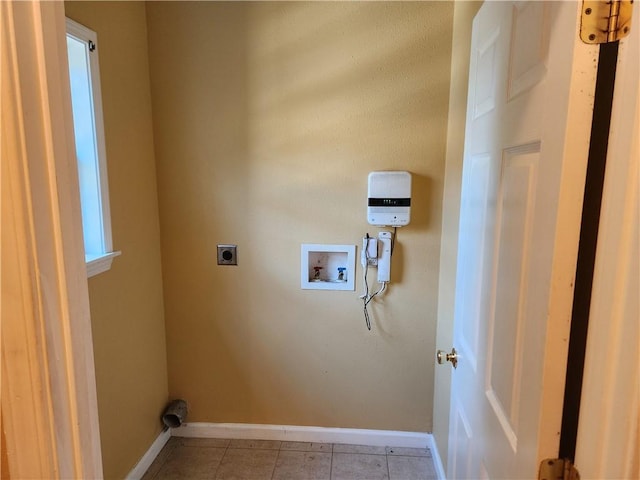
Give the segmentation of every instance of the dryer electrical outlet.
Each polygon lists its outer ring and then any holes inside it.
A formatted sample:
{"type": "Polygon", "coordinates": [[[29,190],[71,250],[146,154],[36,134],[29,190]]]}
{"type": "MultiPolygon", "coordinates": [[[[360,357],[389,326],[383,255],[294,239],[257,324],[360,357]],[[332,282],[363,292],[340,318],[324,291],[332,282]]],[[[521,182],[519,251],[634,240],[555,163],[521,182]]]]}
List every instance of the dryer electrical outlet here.
{"type": "Polygon", "coordinates": [[[223,244],[219,244],[217,247],[217,265],[237,265],[237,245],[223,244]]]}

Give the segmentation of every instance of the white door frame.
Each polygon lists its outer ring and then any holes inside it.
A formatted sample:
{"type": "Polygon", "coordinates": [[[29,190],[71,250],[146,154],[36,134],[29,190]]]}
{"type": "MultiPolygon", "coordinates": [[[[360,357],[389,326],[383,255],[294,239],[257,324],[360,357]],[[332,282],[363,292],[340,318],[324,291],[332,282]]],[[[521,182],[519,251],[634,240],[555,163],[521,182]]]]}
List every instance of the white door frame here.
{"type": "Polygon", "coordinates": [[[610,132],[594,273],[577,438],[575,463],[583,478],[607,478],[632,479],[640,477],[640,350],[640,328],[638,321],[640,314],[639,284],[640,270],[640,208],[640,139],[637,134],[640,130],[640,70],[638,62],[640,53],[640,11],[636,5],[630,36],[620,41],[610,132]]]}
{"type": "Polygon", "coordinates": [[[1,134],[2,268],[1,275],[2,297],[2,416],[9,472],[11,478],[102,478],[102,468],[86,268],[84,258],[74,141],[66,54],[64,4],[60,2],[0,2],[1,134]]]}

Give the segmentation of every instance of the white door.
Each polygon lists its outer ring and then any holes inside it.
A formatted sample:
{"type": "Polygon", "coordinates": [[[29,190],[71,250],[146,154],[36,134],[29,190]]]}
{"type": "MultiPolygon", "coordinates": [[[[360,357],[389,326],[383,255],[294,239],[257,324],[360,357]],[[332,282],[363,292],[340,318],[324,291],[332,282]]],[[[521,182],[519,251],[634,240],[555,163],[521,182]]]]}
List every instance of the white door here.
{"type": "Polygon", "coordinates": [[[580,42],[578,32],[580,3],[574,2],[485,2],[473,23],[459,237],[454,328],[454,346],[458,353],[458,365],[452,377],[449,442],[448,478],[536,478],[539,460],[557,455],[573,290],[598,49],[580,42]]]}

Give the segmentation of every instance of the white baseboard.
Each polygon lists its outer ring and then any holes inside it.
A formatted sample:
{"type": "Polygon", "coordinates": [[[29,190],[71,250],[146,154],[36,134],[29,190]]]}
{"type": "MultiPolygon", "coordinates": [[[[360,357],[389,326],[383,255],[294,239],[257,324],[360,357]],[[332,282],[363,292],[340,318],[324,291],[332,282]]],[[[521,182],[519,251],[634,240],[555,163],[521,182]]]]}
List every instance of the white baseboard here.
{"type": "Polygon", "coordinates": [[[298,441],[321,443],[334,443],[400,447],[425,448],[433,443],[431,434],[419,432],[413,432],[340,428],[333,428],[302,426],[293,426],[250,424],[216,423],[207,423],[196,422],[183,424],[180,428],[172,429],[172,436],[185,437],[208,438],[261,439],[265,440],[298,441]]]}
{"type": "Polygon", "coordinates": [[[431,452],[434,465],[436,472],[436,478],[439,480],[446,480],[446,476],[443,464],[437,446],[437,444],[433,435],[430,435],[429,442],[428,446],[431,452]]]}
{"type": "Polygon", "coordinates": [[[141,458],[132,470],[130,471],[125,480],[140,480],[149,468],[159,453],[171,437],[171,430],[166,430],[161,432],[154,442],[151,445],[145,454],[141,458]]]}

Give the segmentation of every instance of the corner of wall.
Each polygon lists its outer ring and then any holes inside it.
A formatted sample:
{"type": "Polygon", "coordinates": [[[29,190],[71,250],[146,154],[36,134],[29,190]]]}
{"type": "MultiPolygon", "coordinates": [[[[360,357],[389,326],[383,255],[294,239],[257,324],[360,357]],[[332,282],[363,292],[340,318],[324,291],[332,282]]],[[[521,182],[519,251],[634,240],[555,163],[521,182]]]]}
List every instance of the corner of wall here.
{"type": "Polygon", "coordinates": [[[98,39],[112,227],[114,249],[122,251],[122,255],[115,259],[111,269],[89,279],[89,290],[104,475],[108,478],[124,478],[161,431],[160,417],[168,398],[167,365],[160,244],[160,235],[148,62],[145,2],[117,2],[79,1],[65,3],[66,15],[97,32],[98,39]]]}

